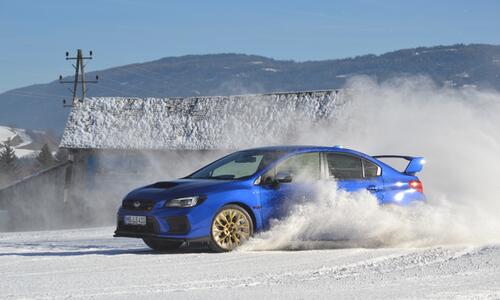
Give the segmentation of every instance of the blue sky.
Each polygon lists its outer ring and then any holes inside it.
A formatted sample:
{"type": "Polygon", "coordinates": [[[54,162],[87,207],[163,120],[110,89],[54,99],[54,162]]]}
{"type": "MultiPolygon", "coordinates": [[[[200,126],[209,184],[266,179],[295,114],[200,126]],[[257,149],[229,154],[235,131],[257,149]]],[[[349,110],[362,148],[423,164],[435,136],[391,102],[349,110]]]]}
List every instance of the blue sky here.
{"type": "Polygon", "coordinates": [[[168,56],[211,53],[232,52],[262,55],[280,59],[311,60],[340,58],[370,53],[378,54],[402,48],[460,43],[483,43],[500,44],[500,1],[455,1],[439,0],[430,1],[356,0],[346,1],[203,1],[91,0],[77,1],[65,0],[0,0],[0,92],[35,83],[43,83],[56,79],[59,74],[71,74],[71,66],[64,59],[64,51],[80,48],[94,51],[94,60],[88,64],[88,71],[131,63],[148,61],[168,56]]]}

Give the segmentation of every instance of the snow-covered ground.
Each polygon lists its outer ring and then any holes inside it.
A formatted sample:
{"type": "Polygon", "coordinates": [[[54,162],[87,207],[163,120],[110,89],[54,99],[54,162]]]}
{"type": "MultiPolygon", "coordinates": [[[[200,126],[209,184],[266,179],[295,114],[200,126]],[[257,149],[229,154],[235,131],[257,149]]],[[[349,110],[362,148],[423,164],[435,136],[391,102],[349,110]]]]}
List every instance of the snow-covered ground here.
{"type": "Polygon", "coordinates": [[[217,254],[206,252],[202,248],[186,249],[170,253],[156,253],[149,250],[138,239],[112,238],[113,227],[89,229],[0,234],[0,298],[160,298],[166,299],[185,298],[205,299],[272,298],[288,299],[337,298],[483,298],[499,299],[500,295],[500,245],[466,246],[440,246],[423,248],[337,249],[299,251],[264,251],[217,254]]]}

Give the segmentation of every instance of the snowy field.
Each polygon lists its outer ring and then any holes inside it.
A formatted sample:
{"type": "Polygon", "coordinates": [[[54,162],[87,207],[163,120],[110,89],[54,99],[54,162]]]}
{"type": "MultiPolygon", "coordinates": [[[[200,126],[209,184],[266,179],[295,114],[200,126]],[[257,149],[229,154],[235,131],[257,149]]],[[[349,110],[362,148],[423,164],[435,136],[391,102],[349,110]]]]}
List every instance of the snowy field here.
{"type": "Polygon", "coordinates": [[[173,253],[155,253],[146,248],[139,239],[112,238],[113,227],[90,229],[15,233],[0,233],[0,299],[31,298],[156,298],[171,299],[182,298],[205,299],[232,298],[277,298],[281,299],[342,298],[500,298],[500,245],[466,246],[440,246],[424,248],[336,249],[297,251],[263,251],[217,254],[207,252],[201,248],[184,249],[173,253]]]}

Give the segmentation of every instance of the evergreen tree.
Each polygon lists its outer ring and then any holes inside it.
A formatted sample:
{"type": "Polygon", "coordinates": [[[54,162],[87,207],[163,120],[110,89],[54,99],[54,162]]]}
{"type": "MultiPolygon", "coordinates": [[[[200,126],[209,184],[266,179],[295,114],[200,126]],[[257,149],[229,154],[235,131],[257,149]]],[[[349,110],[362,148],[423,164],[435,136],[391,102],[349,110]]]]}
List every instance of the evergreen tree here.
{"type": "Polygon", "coordinates": [[[11,140],[9,138],[2,146],[0,153],[0,175],[4,178],[9,181],[14,180],[18,178],[18,159],[16,155],[15,156],[15,151],[11,144],[11,140]]]}
{"type": "Polygon", "coordinates": [[[37,157],[37,160],[40,164],[42,168],[47,168],[51,166],[56,162],[52,154],[48,145],[49,144],[44,144],[40,152],[37,157]]]}

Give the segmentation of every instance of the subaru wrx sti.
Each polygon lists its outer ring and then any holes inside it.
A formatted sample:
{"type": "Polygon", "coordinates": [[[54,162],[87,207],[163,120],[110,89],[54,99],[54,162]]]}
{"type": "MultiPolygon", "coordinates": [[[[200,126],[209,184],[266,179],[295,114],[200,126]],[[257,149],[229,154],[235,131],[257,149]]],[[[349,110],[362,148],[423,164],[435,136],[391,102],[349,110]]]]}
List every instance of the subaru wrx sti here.
{"type": "Polygon", "coordinates": [[[351,192],[366,190],[373,194],[381,204],[391,204],[406,205],[413,202],[425,201],[422,183],[415,174],[421,171],[425,160],[421,157],[399,156],[390,155],[380,156],[370,156],[357,151],[336,147],[300,146],[280,146],[243,150],[228,155],[181,179],[156,183],[133,190],[123,200],[117,215],[117,228],[114,236],[140,238],[150,247],[155,250],[168,250],[177,248],[187,241],[206,241],[215,252],[231,251],[255,233],[269,228],[270,220],[282,217],[286,207],[294,201],[302,201],[314,192],[312,181],[335,180],[338,188],[351,192]],[[383,158],[398,158],[408,161],[406,168],[400,171],[383,162],[383,158]]]}

